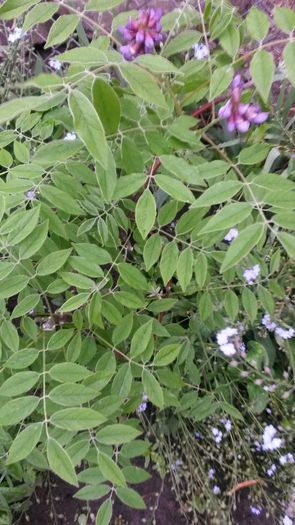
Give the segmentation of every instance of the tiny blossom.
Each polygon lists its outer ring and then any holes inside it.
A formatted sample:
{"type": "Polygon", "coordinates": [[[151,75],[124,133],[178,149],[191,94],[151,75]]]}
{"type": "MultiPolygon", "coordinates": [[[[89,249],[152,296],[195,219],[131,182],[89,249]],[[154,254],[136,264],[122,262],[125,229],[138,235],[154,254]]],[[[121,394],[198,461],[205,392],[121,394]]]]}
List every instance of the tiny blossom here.
{"type": "Polygon", "coordinates": [[[223,433],[218,429],[216,427],[212,427],[212,433],[214,437],[216,443],[219,444],[221,443],[223,437],[223,433]]]}
{"type": "Polygon", "coordinates": [[[275,322],[271,321],[271,318],[269,314],[265,313],[261,321],[261,323],[266,329],[270,331],[274,331],[277,327],[277,325],[275,322]]]}
{"type": "Polygon", "coordinates": [[[272,392],[276,390],[275,389],[277,388],[277,385],[275,384],[271,384],[273,385],[267,385],[263,387],[264,391],[268,392],[272,392]]]}
{"type": "Polygon", "coordinates": [[[284,441],[280,438],[275,437],[277,430],[273,425],[267,425],[264,430],[263,435],[263,443],[262,448],[264,451],[271,450],[275,450],[281,447],[283,442],[284,441]]]}
{"type": "Polygon", "coordinates": [[[21,38],[22,30],[21,28],[15,27],[10,33],[8,37],[8,42],[13,43],[14,43],[21,38]]]}
{"type": "Polygon", "coordinates": [[[148,9],[139,11],[139,17],[135,20],[130,17],[126,25],[118,28],[122,36],[126,45],[121,46],[120,51],[124,58],[129,61],[135,58],[139,55],[153,52],[156,45],[161,43],[164,38],[162,31],[161,19],[163,10],[159,9],[148,8],[148,9]]]}
{"type": "Polygon", "coordinates": [[[244,269],[243,275],[248,284],[253,284],[256,278],[259,276],[260,272],[260,266],[257,264],[252,267],[245,270],[244,269]]]}
{"type": "Polygon", "coordinates": [[[213,479],[215,474],[215,470],[214,468],[210,468],[208,472],[209,479],[211,480],[213,479]]]}
{"type": "Polygon", "coordinates": [[[293,525],[293,520],[287,515],[285,515],[283,519],[283,525],[293,525]]]}
{"type": "Polygon", "coordinates": [[[275,330],[276,335],[285,340],[293,338],[295,335],[295,331],[293,328],[285,329],[281,327],[277,327],[275,330]]]}
{"type": "Polygon", "coordinates": [[[65,135],[64,140],[67,141],[72,141],[76,140],[77,137],[75,133],[73,132],[69,132],[65,135]]]}
{"type": "Polygon", "coordinates": [[[282,465],[286,465],[288,463],[294,464],[294,458],[293,454],[289,453],[287,453],[287,454],[280,457],[279,460],[280,464],[282,465]]]}
{"type": "Polygon", "coordinates": [[[225,235],[224,240],[229,243],[231,243],[238,235],[238,230],[235,228],[231,228],[227,234],[225,235]]]}
{"type": "Polygon", "coordinates": [[[230,432],[232,428],[232,424],[230,420],[225,418],[222,418],[220,421],[224,426],[227,432],[230,432]]]}
{"type": "Polygon", "coordinates": [[[212,490],[214,495],[219,495],[221,492],[221,490],[219,486],[218,485],[214,485],[213,489],[212,490]]]}
{"type": "Polygon", "coordinates": [[[56,71],[60,71],[62,67],[62,66],[61,62],[55,59],[50,59],[49,61],[49,65],[52,69],[56,71]]]}
{"type": "Polygon", "coordinates": [[[268,469],[267,470],[267,475],[270,477],[272,477],[275,472],[276,472],[277,468],[275,464],[272,464],[270,468],[268,469]]]}
{"type": "Polygon", "coordinates": [[[235,328],[228,327],[218,332],[216,338],[221,351],[227,356],[231,356],[235,354],[236,350],[235,346],[230,340],[231,337],[239,335],[238,334],[238,330],[235,328]]]}
{"type": "Polygon", "coordinates": [[[50,331],[54,330],[55,326],[54,322],[50,319],[49,319],[42,324],[42,329],[45,331],[50,331]]]}
{"type": "Polygon", "coordinates": [[[147,407],[148,396],[145,394],[143,394],[142,401],[142,403],[138,406],[137,411],[139,413],[141,413],[145,411],[147,407]]]}
{"type": "Polygon", "coordinates": [[[202,439],[202,434],[198,432],[194,432],[194,435],[196,439],[202,439]]]}
{"type": "Polygon", "coordinates": [[[29,190],[25,193],[25,197],[30,200],[37,200],[37,196],[35,191],[33,190],[29,190]]]}
{"type": "Polygon", "coordinates": [[[177,459],[174,464],[171,464],[171,469],[174,470],[178,470],[182,465],[182,461],[178,459],[177,459]]]}
{"type": "Polygon", "coordinates": [[[257,516],[259,516],[260,515],[262,511],[261,507],[256,507],[252,505],[251,504],[250,509],[251,513],[257,516]]]}
{"type": "Polygon", "coordinates": [[[197,43],[193,45],[192,48],[194,52],[194,58],[198,59],[196,60],[201,60],[207,58],[209,55],[209,50],[207,46],[205,44],[201,43],[197,43]]]}
{"type": "Polygon", "coordinates": [[[241,77],[238,73],[234,78],[231,85],[231,96],[227,103],[219,109],[219,118],[227,120],[227,127],[229,132],[236,130],[244,133],[248,131],[251,124],[260,124],[266,121],[268,117],[268,113],[261,111],[259,105],[255,104],[245,104],[241,103],[241,98],[243,87],[243,82],[241,77]]]}

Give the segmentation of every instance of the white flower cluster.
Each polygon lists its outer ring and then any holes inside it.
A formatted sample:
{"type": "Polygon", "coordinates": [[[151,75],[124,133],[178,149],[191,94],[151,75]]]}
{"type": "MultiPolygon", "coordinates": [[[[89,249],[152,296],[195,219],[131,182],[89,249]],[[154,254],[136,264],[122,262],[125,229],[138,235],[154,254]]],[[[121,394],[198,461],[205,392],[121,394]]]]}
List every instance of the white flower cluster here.
{"type": "Polygon", "coordinates": [[[282,455],[279,459],[280,464],[282,465],[286,465],[287,463],[294,464],[294,458],[293,454],[289,453],[285,454],[287,455],[282,455]]]}
{"type": "Polygon", "coordinates": [[[290,327],[288,328],[284,328],[279,326],[273,321],[271,319],[270,315],[266,313],[263,317],[261,321],[261,323],[268,331],[275,332],[276,335],[282,339],[286,340],[291,338],[295,336],[295,331],[294,329],[290,327]]]}
{"type": "Polygon", "coordinates": [[[223,433],[218,428],[214,427],[213,426],[211,430],[214,437],[216,443],[219,444],[221,443],[223,437],[223,433]]]}
{"type": "Polygon", "coordinates": [[[224,426],[227,432],[230,432],[232,428],[232,424],[230,420],[225,418],[222,418],[220,421],[224,426]]]}
{"type": "Polygon", "coordinates": [[[229,243],[231,243],[238,235],[238,230],[235,228],[231,228],[227,234],[225,235],[224,240],[229,243]]]}
{"type": "Polygon", "coordinates": [[[259,264],[254,265],[254,266],[244,270],[243,275],[247,283],[251,285],[254,284],[255,280],[256,280],[260,273],[260,268],[259,264]]]}
{"type": "Polygon", "coordinates": [[[62,66],[61,62],[55,59],[51,59],[50,58],[49,63],[50,68],[56,71],[60,71],[62,67],[62,66]]]}
{"type": "Polygon", "coordinates": [[[8,37],[8,42],[10,43],[14,43],[21,38],[22,30],[21,28],[15,27],[10,33],[8,37]]]}
{"type": "MultiPolygon", "coordinates": [[[[237,328],[226,327],[228,328],[223,329],[218,332],[216,337],[220,350],[224,355],[228,356],[232,356],[236,353],[237,349],[234,343],[232,338],[239,336],[239,332],[237,328]]],[[[238,342],[239,349],[244,352],[246,349],[245,345],[241,342],[238,342]]],[[[238,343],[235,341],[236,345],[238,343]]]]}
{"type": "Polygon", "coordinates": [[[73,141],[77,139],[77,137],[75,133],[73,132],[69,132],[65,135],[64,140],[67,141],[73,141]]]}
{"type": "Polygon", "coordinates": [[[268,476],[271,477],[273,476],[277,469],[276,465],[274,464],[272,464],[270,468],[266,469],[268,470],[266,471],[268,476]]]}
{"type": "Polygon", "coordinates": [[[293,520],[287,515],[285,515],[283,519],[283,525],[293,525],[293,520]]]}
{"type": "Polygon", "coordinates": [[[267,425],[264,430],[263,435],[263,440],[262,449],[265,451],[271,450],[275,450],[281,447],[283,443],[283,441],[281,438],[275,437],[277,433],[277,429],[272,425],[267,425]]]}
{"type": "Polygon", "coordinates": [[[198,59],[196,60],[201,60],[207,58],[209,54],[209,52],[208,48],[205,44],[201,43],[197,43],[192,46],[192,48],[194,52],[194,58],[198,59]]]}
{"type": "Polygon", "coordinates": [[[258,516],[260,515],[262,511],[261,507],[256,507],[252,505],[251,504],[250,509],[251,513],[254,515],[258,516]]]}

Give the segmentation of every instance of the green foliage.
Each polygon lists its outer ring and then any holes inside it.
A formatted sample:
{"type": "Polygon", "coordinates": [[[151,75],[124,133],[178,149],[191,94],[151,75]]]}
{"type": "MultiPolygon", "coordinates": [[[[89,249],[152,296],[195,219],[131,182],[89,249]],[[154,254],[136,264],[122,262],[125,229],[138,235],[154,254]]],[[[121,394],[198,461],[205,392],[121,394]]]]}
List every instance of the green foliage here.
{"type": "MultiPolygon", "coordinates": [[[[23,83],[21,95],[0,104],[0,234],[1,250],[0,273],[0,425],[1,473],[6,491],[0,493],[7,505],[14,501],[12,483],[34,484],[26,473],[48,469],[78,489],[74,497],[83,500],[103,499],[96,518],[96,525],[108,525],[112,519],[113,494],[134,509],[144,509],[144,499],[128,485],[148,479],[145,472],[132,464],[136,456],[155,459],[154,446],[144,438],[145,420],[140,414],[146,407],[151,426],[163,420],[162,433],[170,436],[185,425],[208,424],[208,417],[229,417],[240,426],[262,413],[268,403],[284,406],[282,424],[287,430],[291,395],[291,370],[295,371],[293,342],[260,325],[266,311],[280,328],[292,327],[295,207],[294,120],[289,111],[295,98],[294,56],[294,12],[277,6],[274,11],[274,23],[288,35],[282,42],[287,80],[277,101],[273,96],[273,83],[283,73],[276,67],[268,40],[269,19],[261,10],[252,7],[244,24],[228,3],[208,2],[203,18],[190,5],[165,15],[162,22],[167,35],[162,48],[127,63],[118,52],[118,27],[129,18],[127,12],[114,17],[112,33],[100,35],[89,44],[85,34],[82,46],[66,46],[56,58],[62,66],[58,73],[41,73],[23,83]],[[217,110],[238,70],[243,76],[248,63],[251,79],[242,95],[244,104],[258,99],[272,115],[264,124],[252,126],[246,134],[229,135],[222,126],[217,110]],[[233,361],[217,344],[217,332],[226,327],[238,327],[233,361]],[[206,59],[194,58],[191,47],[202,40],[203,24],[213,44],[206,59]],[[244,272],[258,265],[260,273],[249,283],[244,272]],[[267,390],[270,380],[283,385],[276,394],[267,390]],[[236,239],[226,238],[232,228],[236,230],[236,239]]],[[[0,20],[17,18],[25,32],[55,16],[44,48],[55,48],[76,34],[80,42],[85,17],[69,7],[69,14],[60,14],[55,2],[6,0],[0,7],[0,20]]],[[[121,5],[122,1],[89,0],[85,11],[103,12],[121,5]]]]}

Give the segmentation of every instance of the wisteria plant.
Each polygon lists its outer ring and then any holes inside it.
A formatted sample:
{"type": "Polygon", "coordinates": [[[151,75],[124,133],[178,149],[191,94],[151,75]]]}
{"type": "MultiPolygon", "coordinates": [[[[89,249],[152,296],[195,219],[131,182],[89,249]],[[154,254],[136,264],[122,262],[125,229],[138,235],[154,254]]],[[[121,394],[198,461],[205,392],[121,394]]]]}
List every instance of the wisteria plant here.
{"type": "Polygon", "coordinates": [[[225,1],[185,2],[172,12],[162,12],[156,5],[140,11],[114,12],[121,0],[89,0],[82,10],[71,3],[30,0],[6,0],[0,7],[0,19],[9,23],[7,57],[30,44],[31,31],[52,20],[43,55],[36,60],[36,74],[14,83],[0,107],[0,243],[1,372],[0,377],[0,523],[10,524],[30,495],[38,476],[48,470],[77,488],[74,497],[87,501],[101,500],[95,524],[109,525],[115,498],[136,509],[145,509],[145,500],[131,485],[146,481],[150,475],[133,458],[155,461],[162,476],[168,469],[175,483],[182,475],[186,480],[180,500],[191,521],[210,516],[212,499],[231,521],[231,501],[249,486],[252,516],[271,510],[277,523],[292,524],[290,484],[294,462],[291,447],[295,427],[292,409],[295,363],[294,297],[295,219],[294,105],[295,97],[295,11],[276,6],[272,21],[281,33],[277,40],[270,38],[270,18],[256,7],[243,18],[225,1]],[[100,20],[109,9],[114,9],[110,30],[100,20]],[[276,509],[268,505],[270,483],[274,498],[282,504],[276,509]],[[271,51],[278,46],[282,57],[276,63],[271,51]],[[241,449],[241,457],[234,456],[235,442],[241,449]]]}

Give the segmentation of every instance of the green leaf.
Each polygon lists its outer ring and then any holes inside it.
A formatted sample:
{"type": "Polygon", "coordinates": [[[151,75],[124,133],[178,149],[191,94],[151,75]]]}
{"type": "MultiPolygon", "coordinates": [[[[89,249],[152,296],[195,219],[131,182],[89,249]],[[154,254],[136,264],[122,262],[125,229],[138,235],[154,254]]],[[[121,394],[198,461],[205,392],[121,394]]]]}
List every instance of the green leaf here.
{"type": "Polygon", "coordinates": [[[102,79],[97,79],[93,82],[92,89],[92,101],[95,108],[100,118],[102,124],[105,130],[106,135],[111,135],[116,133],[120,122],[121,112],[121,108],[119,99],[116,93],[112,87],[106,82],[102,79]]]}
{"type": "Polygon", "coordinates": [[[107,445],[119,445],[131,441],[140,435],[141,431],[138,430],[129,425],[121,424],[115,424],[113,425],[109,425],[100,430],[96,434],[96,438],[98,442],[107,445]]]}
{"type": "Polygon", "coordinates": [[[145,351],[148,345],[152,335],[153,323],[153,319],[151,319],[145,323],[137,329],[133,336],[131,341],[130,354],[131,357],[134,358],[138,356],[145,351]]]}
{"type": "Polygon", "coordinates": [[[111,489],[109,485],[103,484],[96,486],[86,486],[77,491],[73,496],[73,497],[81,500],[94,501],[100,499],[110,492],[111,489]]]}
{"type": "Polygon", "coordinates": [[[102,194],[104,199],[106,203],[111,203],[116,187],[117,178],[116,165],[110,148],[108,148],[108,153],[107,166],[106,170],[99,165],[96,165],[96,175],[100,188],[102,194]]]}
{"type": "Polygon", "coordinates": [[[234,72],[232,67],[228,66],[223,66],[215,69],[212,75],[210,82],[209,101],[213,100],[226,90],[232,81],[234,72]]]}
{"type": "Polygon", "coordinates": [[[43,423],[33,423],[26,428],[16,436],[8,452],[8,457],[6,463],[8,465],[19,462],[28,456],[36,446],[40,439],[43,426],[43,423]]]}
{"type": "Polygon", "coordinates": [[[194,261],[192,249],[188,247],[181,252],[177,264],[177,274],[178,280],[183,292],[185,292],[188,286],[191,281],[193,273],[193,261],[194,261]]]}
{"type": "Polygon", "coordinates": [[[51,27],[44,47],[47,49],[50,47],[56,46],[62,43],[68,39],[70,35],[74,32],[80,20],[79,15],[72,14],[68,15],[62,15],[55,21],[51,27]]]}
{"type": "Polygon", "coordinates": [[[136,63],[152,72],[157,73],[174,73],[179,75],[183,74],[176,68],[174,64],[165,58],[159,55],[144,54],[136,57],[136,63]]]}
{"type": "Polygon", "coordinates": [[[28,9],[35,4],[41,0],[6,0],[0,7],[0,20],[10,20],[16,17],[17,17],[23,13],[28,9]]]}
{"type": "MultiPolygon", "coordinates": [[[[33,159],[35,163],[40,165],[45,168],[54,164],[58,162],[62,162],[75,155],[82,147],[82,143],[78,140],[71,141],[59,140],[53,140],[46,144],[42,145],[37,149],[33,159]]],[[[43,189],[43,184],[40,188],[43,189]]]]}
{"type": "Polygon", "coordinates": [[[36,384],[39,379],[40,375],[38,372],[29,371],[20,372],[15,374],[9,378],[1,385],[0,390],[0,396],[9,397],[13,397],[24,393],[30,390],[36,384]]]}
{"type": "Polygon", "coordinates": [[[38,303],[40,299],[40,298],[39,294],[32,294],[25,297],[20,301],[18,303],[13,310],[10,316],[11,320],[22,316],[34,309],[35,307],[38,303]]]}
{"type": "Polygon", "coordinates": [[[49,392],[48,396],[53,402],[63,406],[71,407],[85,403],[93,399],[97,396],[97,392],[81,384],[71,383],[65,383],[54,388],[49,392]]]}
{"type": "Polygon", "coordinates": [[[239,28],[235,23],[231,23],[222,33],[219,38],[220,42],[221,45],[226,52],[226,53],[232,57],[235,57],[239,49],[240,43],[240,33],[239,28]]]}
{"type": "Polygon", "coordinates": [[[82,380],[93,374],[87,368],[81,365],[74,363],[60,363],[55,365],[49,370],[49,374],[51,378],[57,381],[62,382],[77,382],[82,380]]]}
{"type": "Polygon", "coordinates": [[[56,350],[64,347],[69,341],[72,337],[74,332],[74,328],[67,329],[63,329],[61,328],[52,335],[49,340],[47,344],[47,348],[51,350],[56,350]]]}
{"type": "Polygon", "coordinates": [[[7,242],[13,246],[19,243],[25,239],[36,227],[38,222],[40,210],[40,206],[31,209],[24,212],[23,216],[20,218],[19,222],[18,231],[12,231],[8,237],[7,242]]]}
{"type": "Polygon", "coordinates": [[[43,23],[52,18],[54,14],[58,11],[58,5],[54,2],[48,2],[40,4],[34,7],[28,12],[26,16],[22,28],[22,32],[26,32],[34,26],[43,23]]]}
{"type": "Polygon", "coordinates": [[[87,293],[81,293],[72,297],[65,302],[59,309],[60,312],[64,313],[73,311],[78,309],[87,302],[91,294],[87,293]]]}
{"type": "Polygon", "coordinates": [[[152,266],[157,262],[160,256],[162,246],[161,237],[159,234],[154,234],[148,238],[145,244],[143,254],[144,261],[146,268],[148,272],[152,266]]]}
{"type": "Polygon", "coordinates": [[[4,320],[1,326],[1,331],[0,329],[1,337],[2,339],[5,344],[12,352],[16,352],[18,350],[19,346],[19,337],[18,332],[16,328],[12,322],[8,320],[4,320]]]}
{"type": "Polygon", "coordinates": [[[84,94],[77,90],[70,92],[68,101],[70,110],[74,121],[74,128],[89,152],[96,161],[105,169],[107,169],[109,161],[109,151],[103,127],[98,115],[89,99],[84,94]]]}
{"type": "Polygon", "coordinates": [[[123,0],[89,0],[89,1],[86,5],[85,11],[97,11],[102,12],[107,11],[123,3],[123,0]]]}
{"type": "Polygon", "coordinates": [[[11,426],[16,424],[28,417],[37,407],[40,401],[38,397],[32,396],[27,396],[25,397],[17,398],[9,401],[3,406],[0,409],[0,425],[5,426],[11,426]]]}
{"type": "Polygon", "coordinates": [[[223,403],[220,403],[221,408],[234,419],[241,420],[239,421],[244,421],[243,415],[241,413],[237,408],[230,404],[226,402],[221,402],[223,403]]]}
{"type": "Polygon", "coordinates": [[[251,61],[250,66],[250,72],[254,83],[259,93],[264,101],[267,102],[273,81],[275,68],[273,56],[272,54],[262,49],[256,52],[251,61]]]}
{"type": "Polygon", "coordinates": [[[221,273],[231,268],[236,265],[239,261],[249,254],[253,247],[257,245],[261,238],[264,232],[264,223],[257,223],[249,226],[239,233],[238,237],[234,240],[228,249],[224,260],[221,266],[221,273]]]}
{"type": "Polygon", "coordinates": [[[145,302],[141,295],[129,292],[121,291],[113,293],[113,297],[116,298],[114,299],[124,306],[131,309],[140,309],[144,308],[145,304],[145,302]]]}
{"type": "Polygon", "coordinates": [[[120,276],[127,284],[133,288],[145,291],[149,289],[149,285],[146,279],[139,269],[132,265],[133,264],[123,262],[118,264],[118,269],[120,276]]]}
{"type": "Polygon", "coordinates": [[[26,276],[21,275],[17,275],[17,276],[10,277],[10,276],[0,281],[0,299],[7,299],[15,295],[25,288],[28,283],[30,279],[26,276]]]}
{"type": "Polygon", "coordinates": [[[124,487],[126,486],[125,478],[122,472],[118,466],[110,457],[100,451],[98,454],[98,464],[102,474],[108,481],[112,482],[115,486],[124,487]]]}
{"type": "Polygon", "coordinates": [[[247,16],[246,19],[247,28],[250,35],[253,39],[260,41],[264,40],[268,32],[269,28],[269,20],[267,15],[261,10],[255,7],[252,7],[247,16]]]}
{"type": "Polygon", "coordinates": [[[85,430],[91,429],[101,425],[106,419],[103,415],[96,411],[90,408],[69,408],[58,411],[51,416],[51,420],[52,424],[59,428],[76,431],[85,430]]]}
{"type": "Polygon", "coordinates": [[[248,288],[244,288],[242,292],[242,303],[243,307],[251,322],[252,322],[253,324],[257,317],[257,311],[258,309],[257,304],[257,300],[255,294],[248,288]]]}
{"type": "Polygon", "coordinates": [[[240,164],[247,165],[257,164],[262,162],[267,157],[270,148],[269,145],[263,144],[255,144],[249,147],[243,148],[239,155],[238,160],[240,164]]]}
{"type": "Polygon", "coordinates": [[[130,488],[124,487],[118,487],[116,493],[119,499],[125,504],[132,508],[139,509],[145,509],[146,507],[145,503],[142,497],[134,490],[130,488]]]}
{"type": "Polygon", "coordinates": [[[295,27],[295,11],[291,9],[285,8],[287,7],[275,7],[274,12],[273,10],[273,15],[275,23],[280,29],[286,33],[291,33],[294,31],[295,27]]]}
{"type": "Polygon", "coordinates": [[[165,366],[173,362],[177,357],[181,349],[182,345],[178,343],[171,343],[173,344],[166,345],[159,350],[154,359],[154,366],[165,366]]]}
{"type": "Polygon", "coordinates": [[[20,259],[27,259],[31,257],[36,253],[37,253],[44,243],[47,237],[48,231],[49,222],[46,220],[35,228],[27,238],[23,240],[19,246],[19,255],[20,259]]]}
{"type": "Polygon", "coordinates": [[[210,206],[214,204],[218,204],[228,200],[232,197],[242,188],[243,184],[239,181],[228,180],[230,181],[219,182],[215,184],[210,187],[193,203],[192,208],[201,207],[205,207],[210,206]]]}
{"type": "Polygon", "coordinates": [[[136,205],[135,214],[135,218],[136,224],[141,235],[145,239],[152,228],[154,224],[156,215],[156,205],[154,197],[150,190],[146,189],[142,194],[139,199],[136,205]]]}
{"type": "Polygon", "coordinates": [[[132,379],[133,379],[131,371],[130,364],[125,362],[119,369],[113,381],[112,388],[112,394],[118,395],[121,399],[125,399],[128,395],[130,391],[132,384],[132,379]]]}
{"type": "Polygon", "coordinates": [[[148,72],[136,65],[132,63],[124,63],[119,65],[120,71],[122,75],[132,90],[139,98],[143,99],[147,103],[162,107],[166,109],[167,105],[164,97],[154,77],[148,72]]]}
{"type": "Polygon", "coordinates": [[[53,252],[45,257],[38,265],[36,270],[37,274],[41,276],[48,275],[54,273],[64,265],[70,255],[72,248],[66,249],[53,252]]]}
{"type": "Polygon", "coordinates": [[[110,522],[112,517],[113,508],[111,499],[106,499],[103,503],[99,509],[99,510],[96,517],[96,525],[109,525],[110,522]]]}
{"type": "Polygon", "coordinates": [[[87,65],[95,65],[97,68],[99,65],[103,65],[107,63],[107,55],[100,50],[94,47],[86,45],[88,46],[78,47],[68,50],[63,53],[55,56],[56,60],[63,62],[67,62],[71,64],[81,64],[85,67],[87,65]]]}
{"type": "Polygon", "coordinates": [[[165,245],[163,250],[160,262],[160,271],[163,281],[164,285],[166,286],[168,282],[172,277],[177,267],[178,255],[178,251],[177,242],[173,241],[165,245]]]}
{"type": "Polygon", "coordinates": [[[56,440],[50,437],[48,441],[47,448],[47,457],[50,469],[59,477],[68,483],[77,487],[78,486],[78,482],[74,467],[70,458],[68,454],[56,440]]]}
{"type": "Polygon", "coordinates": [[[181,52],[191,49],[193,45],[197,43],[200,39],[201,34],[197,31],[193,30],[188,30],[182,32],[175,37],[171,39],[168,43],[164,48],[162,52],[163,56],[168,57],[181,52]]]}
{"type": "Polygon", "coordinates": [[[283,228],[295,230],[295,213],[292,211],[287,211],[285,212],[281,212],[276,215],[272,216],[272,221],[277,225],[282,227],[283,228]]]}
{"type": "Polygon", "coordinates": [[[233,322],[235,321],[239,312],[239,301],[237,296],[233,290],[228,290],[225,292],[224,299],[224,306],[226,313],[233,322]]]}
{"type": "Polygon", "coordinates": [[[18,99],[12,99],[5,103],[0,105],[0,124],[2,124],[14,120],[17,116],[25,111],[29,111],[36,108],[37,105],[42,101],[47,100],[48,97],[44,96],[40,97],[38,96],[31,96],[27,97],[23,97],[18,99]]]}
{"type": "Polygon", "coordinates": [[[39,350],[32,348],[26,348],[24,349],[19,351],[11,355],[6,362],[5,365],[8,368],[17,369],[21,369],[26,368],[32,364],[37,358],[39,354],[39,350]]]}
{"type": "Polygon", "coordinates": [[[169,176],[165,175],[157,175],[155,178],[157,185],[165,192],[176,200],[182,202],[192,203],[196,200],[193,194],[181,181],[176,180],[169,176]]]}
{"type": "Polygon", "coordinates": [[[204,253],[200,252],[197,256],[195,260],[194,270],[197,283],[200,288],[202,288],[206,282],[208,265],[207,258],[204,253]]]}
{"type": "Polygon", "coordinates": [[[114,199],[120,199],[128,196],[132,194],[137,192],[141,188],[142,188],[146,180],[146,175],[139,173],[138,174],[134,174],[122,176],[118,178],[116,188],[115,187],[114,199]]]}
{"type": "MultiPolygon", "coordinates": [[[[283,53],[283,57],[285,62],[286,67],[286,71],[287,77],[294,87],[295,87],[295,73],[294,69],[295,51],[295,42],[289,42],[284,49],[283,53]]],[[[1,106],[0,108],[0,116],[1,114],[1,106]]]]}
{"type": "Polygon", "coordinates": [[[145,369],[144,369],[142,373],[142,377],[143,387],[145,393],[150,401],[155,405],[161,409],[164,407],[164,400],[163,391],[160,385],[152,373],[145,369]]]}
{"type": "Polygon", "coordinates": [[[93,280],[83,275],[77,274],[79,273],[69,272],[61,272],[60,276],[65,282],[71,286],[78,288],[85,289],[92,289],[96,286],[93,280]]]}
{"type": "Polygon", "coordinates": [[[250,203],[233,203],[227,205],[214,215],[199,232],[200,236],[206,233],[229,229],[234,226],[245,220],[251,213],[253,208],[250,203]]]}
{"type": "Polygon", "coordinates": [[[286,251],[288,255],[291,259],[295,259],[295,236],[285,232],[282,232],[277,235],[278,240],[286,251]]]}
{"type": "Polygon", "coordinates": [[[71,215],[79,215],[83,214],[83,211],[74,198],[67,193],[54,186],[50,185],[41,185],[41,195],[47,200],[55,207],[71,215]]]}

